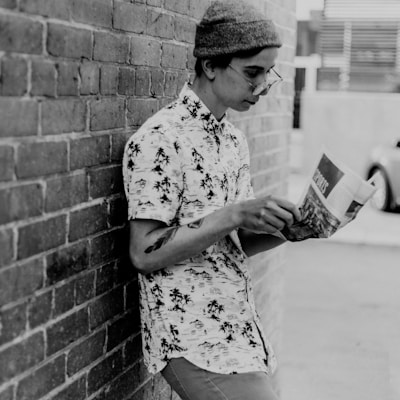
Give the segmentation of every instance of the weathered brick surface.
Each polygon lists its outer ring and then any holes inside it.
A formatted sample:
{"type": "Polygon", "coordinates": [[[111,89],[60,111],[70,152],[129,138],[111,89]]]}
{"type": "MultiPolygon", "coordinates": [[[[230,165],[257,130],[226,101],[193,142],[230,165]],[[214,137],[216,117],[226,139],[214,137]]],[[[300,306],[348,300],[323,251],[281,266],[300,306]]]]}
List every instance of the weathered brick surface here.
{"type": "Polygon", "coordinates": [[[42,23],[20,16],[11,16],[0,14],[0,50],[10,52],[34,54],[41,54],[43,50],[42,41],[42,37],[43,27],[42,23]]]}
{"type": "Polygon", "coordinates": [[[35,260],[4,270],[0,270],[0,306],[6,304],[7,304],[30,295],[43,286],[44,280],[44,271],[43,262],[40,260],[35,260]]]}
{"type": "Polygon", "coordinates": [[[5,98],[0,98],[0,138],[5,137],[15,137],[36,135],[38,131],[38,104],[32,100],[21,100],[13,98],[3,97],[5,98]]]}
{"type": "Polygon", "coordinates": [[[36,364],[44,359],[44,340],[43,333],[39,332],[20,342],[0,351],[0,385],[15,375],[19,374],[36,365],[36,364]]]}
{"type": "Polygon", "coordinates": [[[17,152],[17,158],[16,173],[18,178],[25,178],[58,173],[67,171],[68,165],[67,142],[39,142],[37,143],[25,143],[20,145],[17,152]]]}
{"type": "Polygon", "coordinates": [[[26,93],[27,89],[28,75],[28,68],[26,60],[19,58],[7,58],[2,61],[1,70],[1,74],[0,91],[1,95],[6,96],[22,96],[26,93]]]}
{"type": "MultiPolygon", "coordinates": [[[[140,334],[137,275],[128,259],[127,203],[123,193],[121,162],[125,142],[145,120],[176,97],[184,83],[192,76],[195,60],[192,54],[196,21],[200,19],[211,0],[0,0],[0,358],[0,400],[128,400],[179,400],[159,374],[151,378],[143,366],[140,334]]],[[[285,193],[287,149],[287,135],[291,125],[295,39],[294,0],[251,0],[255,4],[271,12],[286,43],[280,51],[277,68],[285,78],[284,84],[245,115],[230,113],[230,118],[248,136],[252,159],[253,181],[258,194],[285,193]]],[[[279,356],[279,340],[282,256],[280,250],[253,259],[251,266],[260,315],[279,356]]]]}
{"type": "Polygon", "coordinates": [[[17,398],[22,400],[35,400],[40,398],[65,382],[65,355],[62,355],[57,358],[47,363],[38,369],[33,373],[20,381],[17,388],[17,398]]]}
{"type": "Polygon", "coordinates": [[[56,57],[61,57],[78,59],[83,58],[90,59],[92,51],[92,36],[90,30],[74,28],[63,25],[50,23],[48,26],[47,47],[47,51],[52,55],[56,57]]]}

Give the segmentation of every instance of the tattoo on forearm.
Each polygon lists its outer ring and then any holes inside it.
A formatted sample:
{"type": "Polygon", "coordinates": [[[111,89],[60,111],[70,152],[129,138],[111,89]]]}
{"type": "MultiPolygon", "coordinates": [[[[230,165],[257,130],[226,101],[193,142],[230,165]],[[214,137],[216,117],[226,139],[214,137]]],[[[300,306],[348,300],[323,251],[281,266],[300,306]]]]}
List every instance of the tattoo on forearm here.
{"type": "Polygon", "coordinates": [[[190,228],[195,229],[201,228],[200,227],[202,224],[204,220],[204,218],[202,218],[198,220],[192,222],[187,225],[189,229],[190,228]]]}
{"type": "Polygon", "coordinates": [[[163,235],[159,237],[153,245],[148,247],[145,251],[147,254],[157,250],[164,245],[169,241],[173,239],[177,231],[180,227],[179,226],[170,229],[166,231],[163,235]]]}
{"type": "MultiPolygon", "coordinates": [[[[176,233],[181,227],[177,226],[169,229],[161,236],[156,240],[154,244],[145,249],[145,253],[147,254],[157,250],[173,239],[175,237],[176,233]]],[[[194,229],[198,229],[202,225],[204,218],[199,219],[188,224],[188,228],[194,229]]]]}

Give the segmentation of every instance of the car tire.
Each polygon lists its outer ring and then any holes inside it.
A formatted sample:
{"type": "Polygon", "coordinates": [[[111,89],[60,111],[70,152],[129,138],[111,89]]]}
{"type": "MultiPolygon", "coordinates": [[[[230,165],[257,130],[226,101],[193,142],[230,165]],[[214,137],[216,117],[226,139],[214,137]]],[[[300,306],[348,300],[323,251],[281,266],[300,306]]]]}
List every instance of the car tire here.
{"type": "Polygon", "coordinates": [[[378,189],[374,196],[372,197],[371,202],[374,208],[383,211],[392,211],[392,198],[390,186],[386,173],[384,169],[380,167],[376,167],[370,171],[369,177],[374,176],[374,182],[378,189]]]}

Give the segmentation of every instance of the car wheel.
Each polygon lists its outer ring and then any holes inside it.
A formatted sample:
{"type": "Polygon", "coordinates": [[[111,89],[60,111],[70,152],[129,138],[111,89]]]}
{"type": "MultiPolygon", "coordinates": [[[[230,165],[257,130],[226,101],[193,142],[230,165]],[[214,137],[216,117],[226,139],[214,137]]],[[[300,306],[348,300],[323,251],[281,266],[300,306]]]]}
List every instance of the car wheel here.
{"type": "Polygon", "coordinates": [[[374,176],[374,185],[378,188],[376,193],[374,195],[371,200],[372,205],[377,209],[383,211],[390,211],[392,207],[392,202],[390,186],[388,180],[386,173],[382,168],[377,167],[371,171],[370,176],[374,176]]]}

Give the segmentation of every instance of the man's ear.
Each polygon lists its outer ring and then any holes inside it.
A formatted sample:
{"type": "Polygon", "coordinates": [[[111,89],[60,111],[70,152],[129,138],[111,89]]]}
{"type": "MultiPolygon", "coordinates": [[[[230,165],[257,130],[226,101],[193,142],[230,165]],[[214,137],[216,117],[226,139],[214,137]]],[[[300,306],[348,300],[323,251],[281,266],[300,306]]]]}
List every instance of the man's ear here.
{"type": "Polygon", "coordinates": [[[213,63],[210,59],[203,59],[205,60],[201,60],[203,72],[207,77],[211,81],[215,79],[215,67],[213,63]]]}

